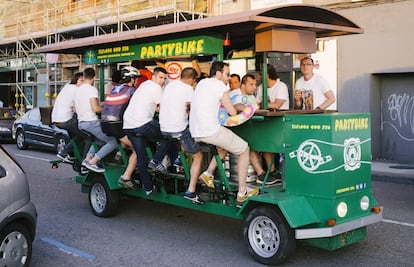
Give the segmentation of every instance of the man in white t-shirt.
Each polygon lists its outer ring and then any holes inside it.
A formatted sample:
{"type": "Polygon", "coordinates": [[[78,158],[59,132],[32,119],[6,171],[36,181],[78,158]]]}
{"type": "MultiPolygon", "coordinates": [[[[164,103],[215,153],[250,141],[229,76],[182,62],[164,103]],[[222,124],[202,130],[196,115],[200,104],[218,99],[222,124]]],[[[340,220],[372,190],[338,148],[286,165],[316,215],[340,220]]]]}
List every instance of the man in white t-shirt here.
{"type": "Polygon", "coordinates": [[[153,182],[147,171],[147,166],[152,169],[164,173],[168,173],[167,169],[161,163],[164,157],[173,145],[170,141],[163,139],[160,128],[159,122],[153,118],[156,111],[158,111],[162,95],[162,86],[164,86],[167,76],[167,72],[164,68],[156,67],[153,71],[152,79],[143,82],[132,96],[127,108],[124,113],[124,118],[123,129],[132,143],[135,151],[138,157],[138,162],[137,166],[143,186],[147,195],[152,195],[154,188],[153,182]],[[145,147],[145,142],[143,138],[160,139],[160,144],[152,160],[148,164],[148,159],[145,147]]]}
{"type": "Polygon", "coordinates": [[[301,91],[304,97],[305,105],[308,109],[316,109],[325,110],[336,101],[335,96],[326,79],[320,75],[313,73],[314,65],[313,59],[309,57],[306,57],[301,60],[301,64],[300,66],[303,76],[296,81],[295,87],[295,91],[301,91]],[[305,95],[308,94],[309,96],[305,95]]]}
{"type": "MultiPolygon", "coordinates": [[[[83,82],[83,72],[79,72],[74,74],[74,75],[69,83],[65,85],[59,93],[55,101],[51,115],[52,122],[58,127],[62,129],[66,129],[70,137],[74,140],[76,144],[80,144],[89,139],[79,130],[77,116],[74,110],[74,102],[76,93],[79,87],[83,82]]],[[[74,162],[72,157],[70,155],[71,152],[72,154],[73,146],[70,141],[61,152],[60,151],[57,155],[63,162],[72,163],[74,162]]],[[[83,155],[85,157],[90,145],[90,142],[85,142],[83,155]]]]}
{"type": "Polygon", "coordinates": [[[79,129],[91,133],[99,144],[103,144],[98,151],[95,151],[94,147],[90,145],[90,148],[85,159],[82,161],[82,165],[92,171],[101,173],[105,171],[105,169],[98,166],[99,161],[112,152],[117,146],[117,141],[115,137],[107,136],[102,130],[100,122],[97,113],[102,112],[102,107],[99,102],[98,97],[98,90],[92,85],[94,84],[95,72],[93,68],[86,68],[83,73],[84,82],[77,90],[75,97],[75,106],[78,117],[78,125],[79,129]]]}
{"type": "MultiPolygon", "coordinates": [[[[267,89],[268,103],[268,109],[277,110],[289,110],[289,95],[287,85],[280,80],[278,76],[275,68],[271,64],[267,64],[267,83],[268,91],[267,89]]],[[[257,89],[256,100],[258,104],[261,104],[263,100],[263,90],[261,84],[257,89]]]]}
{"type": "Polygon", "coordinates": [[[188,67],[183,69],[180,75],[182,79],[171,82],[165,87],[160,105],[160,109],[159,120],[162,134],[167,137],[175,138],[179,141],[183,150],[192,155],[192,162],[190,170],[190,182],[187,190],[184,195],[184,198],[196,203],[203,203],[196,191],[196,187],[201,168],[203,157],[199,144],[192,138],[188,126],[188,113],[190,109],[190,104],[192,100],[193,92],[193,87],[198,75],[195,69],[191,67],[188,67]]]}
{"type": "MultiPolygon", "coordinates": [[[[229,80],[230,70],[228,64],[223,62],[213,62],[210,71],[210,78],[206,78],[200,81],[197,85],[193,96],[192,105],[190,112],[190,130],[191,134],[196,141],[203,142],[214,145],[225,150],[219,153],[222,157],[227,151],[238,156],[238,179],[239,189],[237,195],[237,202],[243,202],[250,196],[259,194],[257,188],[252,189],[248,188],[246,183],[249,163],[249,148],[247,143],[242,139],[231,131],[220,124],[218,117],[219,109],[222,103],[230,115],[236,115],[237,111],[231,102],[228,90],[226,86],[229,80]]],[[[207,171],[201,174],[200,179],[210,187],[214,189],[213,174],[215,165],[210,164],[207,171]]]]}

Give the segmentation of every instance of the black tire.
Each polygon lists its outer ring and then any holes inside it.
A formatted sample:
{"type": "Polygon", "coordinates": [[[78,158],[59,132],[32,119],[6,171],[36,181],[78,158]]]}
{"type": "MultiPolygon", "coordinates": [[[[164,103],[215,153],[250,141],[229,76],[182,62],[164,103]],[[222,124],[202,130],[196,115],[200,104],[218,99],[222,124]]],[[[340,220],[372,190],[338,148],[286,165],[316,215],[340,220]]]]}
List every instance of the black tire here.
{"type": "Polygon", "coordinates": [[[62,152],[65,147],[67,143],[67,141],[65,137],[61,135],[57,136],[57,137],[55,145],[55,149],[56,153],[58,153],[62,152]]]}
{"type": "Polygon", "coordinates": [[[119,191],[110,190],[105,180],[102,176],[98,176],[93,179],[89,191],[89,201],[92,211],[96,216],[101,217],[109,217],[115,215],[118,208],[120,196],[119,191]]]}
{"type": "Polygon", "coordinates": [[[18,149],[23,150],[27,149],[28,147],[28,146],[25,140],[26,139],[25,136],[24,132],[21,130],[19,130],[16,134],[16,144],[18,148],[18,149]]]}
{"type": "Polygon", "coordinates": [[[270,265],[278,265],[288,260],[295,250],[296,246],[296,241],[294,237],[294,232],[279,211],[268,206],[265,206],[256,208],[251,211],[246,219],[243,233],[244,235],[244,240],[247,246],[249,254],[257,261],[263,264],[270,265]]]}
{"type": "Polygon", "coordinates": [[[22,224],[16,223],[12,223],[3,229],[0,234],[0,266],[29,266],[31,258],[32,252],[32,239],[30,235],[28,230],[22,224]]]}

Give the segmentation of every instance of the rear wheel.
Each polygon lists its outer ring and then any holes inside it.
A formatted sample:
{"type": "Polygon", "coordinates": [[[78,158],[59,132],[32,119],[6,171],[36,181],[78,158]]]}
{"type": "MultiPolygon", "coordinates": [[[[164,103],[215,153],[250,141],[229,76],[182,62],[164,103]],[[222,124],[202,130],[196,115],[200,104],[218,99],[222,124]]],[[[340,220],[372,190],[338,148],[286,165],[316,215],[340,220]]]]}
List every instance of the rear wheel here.
{"type": "Polygon", "coordinates": [[[296,241],[294,237],[294,233],[286,221],[278,211],[270,207],[258,207],[251,211],[245,222],[244,231],[244,240],[247,246],[249,254],[257,261],[263,264],[272,265],[278,265],[288,260],[295,250],[296,245],[296,241]]]}
{"type": "Polygon", "coordinates": [[[93,179],[89,192],[89,200],[92,211],[96,216],[103,217],[108,217],[113,216],[116,212],[118,207],[120,196],[118,191],[110,190],[105,180],[102,176],[98,176],[93,179]]]}
{"type": "Polygon", "coordinates": [[[14,223],[7,226],[1,231],[0,236],[0,266],[29,266],[30,261],[32,253],[32,240],[30,236],[29,231],[22,224],[14,223]]]}
{"type": "Polygon", "coordinates": [[[56,152],[57,153],[61,153],[64,149],[67,143],[67,142],[64,136],[60,135],[59,135],[56,140],[55,148],[56,152]]]}
{"type": "Polygon", "coordinates": [[[24,150],[28,148],[28,146],[25,140],[26,139],[25,136],[24,132],[20,130],[20,131],[17,132],[16,137],[16,144],[18,148],[19,149],[24,150]]]}

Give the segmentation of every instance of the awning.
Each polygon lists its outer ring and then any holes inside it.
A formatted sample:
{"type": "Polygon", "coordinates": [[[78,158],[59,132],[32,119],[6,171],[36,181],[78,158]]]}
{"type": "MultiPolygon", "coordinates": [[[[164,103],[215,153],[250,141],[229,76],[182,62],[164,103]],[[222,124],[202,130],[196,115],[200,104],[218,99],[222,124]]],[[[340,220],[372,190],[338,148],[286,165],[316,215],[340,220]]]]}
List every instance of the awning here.
{"type": "Polygon", "coordinates": [[[102,48],[108,45],[141,43],[152,42],[203,34],[220,37],[224,38],[225,34],[228,32],[231,38],[232,46],[240,49],[250,47],[254,45],[255,35],[255,28],[265,22],[274,28],[312,31],[316,33],[317,38],[361,33],[364,31],[351,21],[344,17],[332,11],[315,6],[299,5],[288,5],[279,7],[235,13],[172,24],[169,24],[96,36],[75,39],[47,45],[38,48],[33,52],[40,53],[59,53],[82,54],[88,49],[93,48],[102,48]]]}

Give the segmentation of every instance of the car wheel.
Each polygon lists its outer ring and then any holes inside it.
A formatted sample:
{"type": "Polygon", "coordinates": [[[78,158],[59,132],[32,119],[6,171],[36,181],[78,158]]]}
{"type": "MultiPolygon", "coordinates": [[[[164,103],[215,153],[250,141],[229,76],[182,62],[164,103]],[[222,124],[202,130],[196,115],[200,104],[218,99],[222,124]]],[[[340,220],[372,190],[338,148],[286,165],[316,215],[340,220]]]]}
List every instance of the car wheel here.
{"type": "Polygon", "coordinates": [[[89,200],[92,211],[96,216],[101,217],[108,217],[113,216],[116,212],[118,207],[120,196],[118,191],[110,190],[105,180],[102,176],[96,176],[92,182],[89,192],[89,200]]]}
{"type": "Polygon", "coordinates": [[[263,206],[252,210],[246,220],[244,228],[244,240],[247,246],[249,254],[257,261],[263,264],[270,265],[278,265],[288,260],[295,250],[296,245],[296,241],[294,237],[294,232],[280,213],[274,208],[263,206]]]}
{"type": "Polygon", "coordinates": [[[64,136],[60,135],[57,138],[55,146],[56,153],[61,153],[64,149],[67,143],[67,142],[64,136]]]}
{"type": "Polygon", "coordinates": [[[23,131],[18,131],[16,135],[16,144],[18,148],[19,149],[24,150],[28,148],[28,146],[25,140],[25,135],[23,131]]]}
{"type": "Polygon", "coordinates": [[[29,231],[22,224],[14,223],[7,226],[1,231],[0,236],[0,266],[29,266],[30,261],[32,253],[32,240],[30,236],[29,231]]]}

